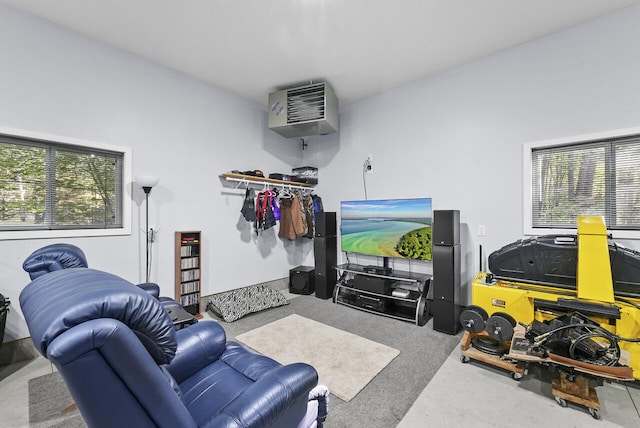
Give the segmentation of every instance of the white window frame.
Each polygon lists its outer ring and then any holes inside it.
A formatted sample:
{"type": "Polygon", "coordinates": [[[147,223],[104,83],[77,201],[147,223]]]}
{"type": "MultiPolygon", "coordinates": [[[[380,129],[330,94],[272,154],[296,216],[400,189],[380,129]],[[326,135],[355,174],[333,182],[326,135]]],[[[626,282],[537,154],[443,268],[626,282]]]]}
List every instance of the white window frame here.
{"type": "Polygon", "coordinates": [[[82,237],[113,236],[131,235],[132,203],[131,199],[132,179],[132,152],[131,148],[54,135],[10,128],[0,127],[0,133],[18,137],[29,138],[61,143],[86,148],[123,153],[122,184],[122,227],[99,229],[73,229],[0,231],[0,240],[36,239],[82,237]]]}
{"type": "MultiPolygon", "coordinates": [[[[532,151],[537,148],[558,146],[563,145],[585,143],[598,140],[631,136],[640,134],[640,127],[636,127],[589,134],[525,143],[523,146],[523,203],[524,235],[531,236],[568,234],[576,235],[577,229],[545,228],[532,228],[532,151]]],[[[613,238],[622,239],[640,239],[640,231],[620,230],[613,230],[609,231],[613,238]]]]}

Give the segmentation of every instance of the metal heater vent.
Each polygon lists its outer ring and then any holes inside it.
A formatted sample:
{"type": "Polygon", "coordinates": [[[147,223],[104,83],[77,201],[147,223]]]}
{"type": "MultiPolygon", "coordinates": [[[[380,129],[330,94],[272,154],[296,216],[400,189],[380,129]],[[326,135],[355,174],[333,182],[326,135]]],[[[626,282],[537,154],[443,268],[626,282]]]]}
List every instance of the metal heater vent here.
{"type": "Polygon", "coordinates": [[[269,128],[287,138],[329,134],[338,131],[339,124],[338,113],[338,100],[330,86],[326,83],[319,83],[295,88],[287,89],[269,94],[269,128]]]}
{"type": "Polygon", "coordinates": [[[287,104],[287,120],[290,124],[313,120],[320,120],[325,118],[325,84],[321,84],[288,91],[287,104]]]}

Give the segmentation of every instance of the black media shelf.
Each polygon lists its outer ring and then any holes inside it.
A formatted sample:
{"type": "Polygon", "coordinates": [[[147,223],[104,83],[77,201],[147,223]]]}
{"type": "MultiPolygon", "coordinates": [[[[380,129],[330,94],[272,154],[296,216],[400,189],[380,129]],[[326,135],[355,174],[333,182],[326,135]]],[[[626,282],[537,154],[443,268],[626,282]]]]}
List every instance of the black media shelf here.
{"type": "Polygon", "coordinates": [[[341,279],[334,288],[333,302],[367,312],[409,322],[422,326],[427,322],[429,310],[426,296],[432,275],[393,270],[391,274],[386,275],[374,273],[366,266],[351,264],[344,264],[336,267],[339,273],[342,272],[341,279]],[[359,275],[387,280],[391,283],[389,293],[381,293],[356,287],[355,278],[359,275]],[[405,297],[392,295],[393,290],[405,290],[409,294],[405,297]]]}

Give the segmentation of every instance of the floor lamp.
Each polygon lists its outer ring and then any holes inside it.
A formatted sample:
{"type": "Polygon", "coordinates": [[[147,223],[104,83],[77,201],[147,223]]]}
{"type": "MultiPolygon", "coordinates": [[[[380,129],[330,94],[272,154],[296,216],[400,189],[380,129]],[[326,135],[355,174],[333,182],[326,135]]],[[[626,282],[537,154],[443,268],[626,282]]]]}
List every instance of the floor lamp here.
{"type": "Polygon", "coordinates": [[[136,184],[142,188],[145,194],[146,206],[145,238],[146,244],[146,282],[148,283],[150,280],[150,252],[149,245],[150,241],[149,230],[149,194],[154,186],[158,184],[159,180],[157,176],[136,176],[135,180],[136,184]]]}

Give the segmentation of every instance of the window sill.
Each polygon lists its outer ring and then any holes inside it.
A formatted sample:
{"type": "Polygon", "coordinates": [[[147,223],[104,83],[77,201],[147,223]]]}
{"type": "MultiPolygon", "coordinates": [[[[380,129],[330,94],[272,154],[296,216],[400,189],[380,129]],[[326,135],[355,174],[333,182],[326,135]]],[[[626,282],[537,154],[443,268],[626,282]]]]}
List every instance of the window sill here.
{"type": "Polygon", "coordinates": [[[0,240],[11,240],[34,239],[64,238],[87,237],[116,236],[130,235],[131,231],[130,228],[116,228],[112,229],[84,229],[62,230],[41,230],[19,231],[0,231],[0,240]]]}

